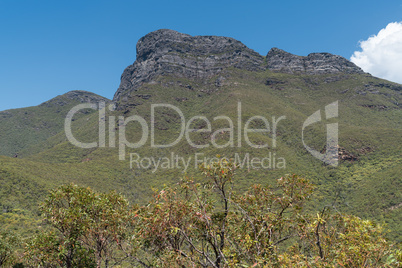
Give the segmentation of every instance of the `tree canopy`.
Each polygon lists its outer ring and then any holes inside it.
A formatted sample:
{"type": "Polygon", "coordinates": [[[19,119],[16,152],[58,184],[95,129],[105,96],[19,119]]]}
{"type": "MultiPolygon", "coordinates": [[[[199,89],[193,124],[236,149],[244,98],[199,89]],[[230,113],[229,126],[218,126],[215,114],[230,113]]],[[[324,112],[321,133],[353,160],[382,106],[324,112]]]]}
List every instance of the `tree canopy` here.
{"type": "Polygon", "coordinates": [[[19,239],[11,233],[0,233],[0,267],[20,263],[18,267],[130,267],[134,266],[153,267],[359,267],[400,267],[402,260],[402,251],[387,241],[384,236],[384,227],[373,222],[338,212],[334,205],[326,206],[319,212],[311,213],[305,207],[315,188],[309,180],[296,175],[287,175],[278,179],[276,185],[254,185],[242,193],[234,192],[236,165],[222,157],[219,162],[199,167],[205,178],[197,180],[185,176],[177,185],[154,189],[153,199],[144,206],[132,205],[121,195],[115,192],[101,193],[74,184],[64,185],[52,190],[41,206],[45,226],[40,233],[25,240],[23,254],[13,254],[21,243],[19,239]]]}

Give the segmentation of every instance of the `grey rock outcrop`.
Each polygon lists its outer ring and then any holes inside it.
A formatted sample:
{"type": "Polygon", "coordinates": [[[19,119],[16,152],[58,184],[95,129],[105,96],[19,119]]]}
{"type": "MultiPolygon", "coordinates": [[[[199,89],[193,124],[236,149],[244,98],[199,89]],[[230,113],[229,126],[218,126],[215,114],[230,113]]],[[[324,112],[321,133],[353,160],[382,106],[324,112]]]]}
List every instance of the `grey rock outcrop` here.
{"type": "Polygon", "coordinates": [[[312,53],[307,56],[297,56],[277,48],[272,48],[268,53],[266,57],[267,59],[267,68],[271,70],[276,71],[294,74],[301,73],[314,74],[349,73],[347,74],[356,73],[364,73],[362,69],[361,69],[353,63],[340,56],[327,53],[312,53]]]}
{"type": "Polygon", "coordinates": [[[110,100],[104,97],[98,95],[91,92],[79,90],[74,90],[66,93],[62,95],[60,95],[39,105],[40,106],[45,106],[49,107],[54,106],[63,106],[68,105],[75,102],[86,103],[93,103],[106,102],[106,103],[110,102],[110,100]]]}
{"type": "Polygon", "coordinates": [[[263,70],[263,64],[264,58],[256,52],[248,48],[239,41],[232,38],[213,36],[192,36],[171,30],[163,29],[152,32],[141,38],[138,42],[136,47],[137,53],[137,58],[135,62],[124,70],[121,79],[121,84],[114,97],[115,101],[124,92],[128,90],[136,90],[142,83],[152,81],[156,76],[173,74],[180,77],[206,79],[218,74],[224,69],[228,67],[233,67],[252,71],[263,70]]]}
{"type": "MultiPolygon", "coordinates": [[[[151,82],[160,75],[171,75],[193,79],[207,79],[220,74],[228,67],[233,67],[250,71],[262,71],[268,69],[274,71],[296,74],[300,73],[315,74],[342,73],[364,73],[361,69],[351,62],[340,56],[324,53],[312,53],[305,57],[292,54],[276,48],[272,48],[265,58],[256,52],[248,48],[239,41],[229,37],[209,36],[192,36],[171,30],[163,29],[148,33],[138,41],[136,48],[136,61],[125,69],[121,77],[121,83],[114,97],[115,102],[128,92],[137,90],[142,84],[151,82]]],[[[215,83],[218,87],[222,85],[222,78],[215,83]]]]}

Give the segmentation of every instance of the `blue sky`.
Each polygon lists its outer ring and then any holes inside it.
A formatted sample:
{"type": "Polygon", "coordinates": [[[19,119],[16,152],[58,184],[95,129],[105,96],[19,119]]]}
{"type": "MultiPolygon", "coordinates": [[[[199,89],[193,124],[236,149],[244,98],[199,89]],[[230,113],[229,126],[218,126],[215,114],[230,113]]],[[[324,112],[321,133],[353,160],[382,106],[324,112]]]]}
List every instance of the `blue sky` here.
{"type": "Polygon", "coordinates": [[[135,46],[138,39],[149,32],[162,28],[167,28],[194,35],[217,35],[233,37],[264,56],[271,47],[278,47],[294,54],[303,55],[313,52],[328,52],[350,58],[354,52],[360,49],[359,42],[376,34],[390,23],[402,21],[402,1],[395,1],[265,1],[172,1],[129,1],[125,0],[105,1],[40,1],[0,0],[0,110],[37,105],[44,101],[72,90],[87,90],[111,98],[118,87],[123,69],[135,61],[135,46]]]}

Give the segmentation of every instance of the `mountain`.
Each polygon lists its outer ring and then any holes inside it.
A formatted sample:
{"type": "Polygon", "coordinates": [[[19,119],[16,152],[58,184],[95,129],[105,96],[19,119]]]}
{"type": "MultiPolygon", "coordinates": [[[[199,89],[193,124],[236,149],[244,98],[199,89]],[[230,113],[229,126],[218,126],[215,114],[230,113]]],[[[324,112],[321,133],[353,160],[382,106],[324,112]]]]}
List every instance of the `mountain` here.
{"type": "Polygon", "coordinates": [[[240,42],[232,38],[212,36],[192,36],[165,29],[152,32],[139,40],[136,47],[137,51],[136,61],[124,70],[121,79],[121,83],[114,97],[114,101],[125,100],[125,94],[138,89],[142,84],[151,82],[155,77],[172,75],[195,80],[205,81],[219,74],[223,74],[230,67],[248,71],[259,71],[270,70],[288,73],[327,74],[343,73],[352,74],[363,74],[362,70],[354,64],[342,57],[326,53],[313,53],[305,57],[297,56],[276,48],[271,49],[265,58],[249,48],[240,42]]]}
{"type": "MultiPolygon", "coordinates": [[[[105,101],[110,103],[110,100],[90,92],[82,91],[72,91],[56,97],[37,106],[25,108],[8,110],[0,112],[0,154],[8,156],[21,156],[21,152],[28,149],[34,145],[43,142],[52,136],[62,131],[64,127],[64,119],[68,111],[75,106],[81,103],[105,101]]],[[[79,112],[78,118],[94,111],[88,110],[79,112]]]]}
{"type": "MultiPolygon", "coordinates": [[[[2,154],[11,156],[16,152],[22,152],[18,158],[0,157],[0,206],[7,207],[0,220],[12,226],[9,219],[27,213],[33,220],[37,215],[37,205],[48,189],[63,183],[74,182],[104,191],[114,189],[125,194],[131,202],[143,203],[150,198],[151,187],[161,188],[165,184],[176,183],[184,174],[199,177],[197,165],[205,160],[209,161],[218,154],[236,159],[241,166],[238,172],[235,188],[240,190],[254,183],[268,184],[284,174],[296,173],[311,179],[318,187],[310,207],[315,210],[336,202],[338,210],[387,223],[391,230],[390,237],[396,241],[402,239],[401,218],[401,153],[402,136],[401,85],[374,77],[342,57],[326,53],[313,53],[306,56],[298,56],[273,47],[264,57],[233,38],[212,36],[192,36],[169,30],[157,30],[138,40],[136,61],[124,70],[119,87],[106,111],[82,110],[72,122],[72,133],[77,141],[87,144],[97,142],[96,146],[79,147],[74,145],[67,138],[63,128],[66,115],[70,108],[84,101],[76,100],[63,106],[53,100],[53,108],[41,105],[36,108],[44,112],[32,117],[31,122],[56,122],[52,131],[42,127],[43,134],[39,140],[28,136],[38,124],[32,126],[23,122],[25,110],[17,109],[14,113],[19,115],[19,128],[12,133],[25,131],[27,139],[17,147],[11,134],[0,140],[4,144],[10,144],[2,154]],[[328,150],[327,127],[337,123],[339,130],[337,160],[337,168],[318,159],[309,152],[324,155],[328,150]],[[338,108],[336,113],[328,113],[335,104],[338,108]],[[315,124],[307,124],[314,114],[315,124]],[[251,131],[268,128],[266,132],[251,131]]],[[[101,98],[89,100],[94,103],[108,100],[101,98]]]]}

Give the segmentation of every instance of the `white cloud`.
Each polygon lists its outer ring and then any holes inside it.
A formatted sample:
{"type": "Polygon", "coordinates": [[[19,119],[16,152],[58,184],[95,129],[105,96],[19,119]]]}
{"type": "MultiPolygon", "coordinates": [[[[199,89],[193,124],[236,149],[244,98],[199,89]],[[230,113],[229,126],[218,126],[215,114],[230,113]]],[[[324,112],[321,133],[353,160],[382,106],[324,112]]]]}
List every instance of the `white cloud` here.
{"type": "Polygon", "coordinates": [[[366,40],[360,42],[361,51],[355,51],[351,58],[351,61],[360,67],[366,72],[368,72],[375,76],[402,84],[402,22],[394,22],[388,24],[385,28],[379,31],[377,35],[373,35],[366,40]]]}

